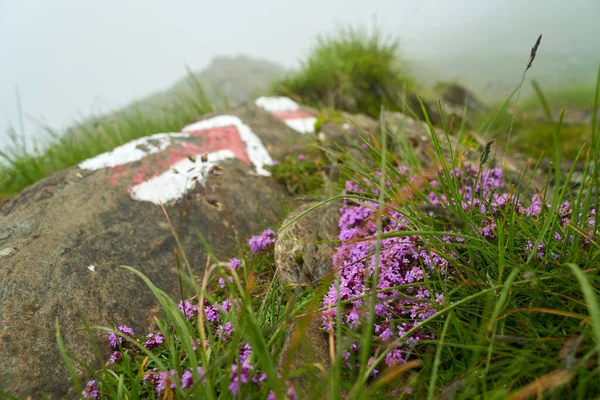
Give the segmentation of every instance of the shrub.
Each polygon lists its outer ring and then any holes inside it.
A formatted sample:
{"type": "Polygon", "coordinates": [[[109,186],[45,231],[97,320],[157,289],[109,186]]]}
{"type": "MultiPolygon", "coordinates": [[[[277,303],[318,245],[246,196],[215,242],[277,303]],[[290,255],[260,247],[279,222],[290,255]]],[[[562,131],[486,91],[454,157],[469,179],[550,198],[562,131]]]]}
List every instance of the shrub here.
{"type": "Polygon", "coordinates": [[[403,68],[398,53],[399,41],[392,38],[385,38],[376,30],[371,34],[361,29],[340,29],[337,33],[327,36],[319,36],[316,45],[300,70],[275,83],[274,89],[277,94],[293,97],[305,104],[316,106],[329,106],[355,113],[359,112],[372,116],[378,116],[382,105],[389,109],[399,109],[399,100],[402,92],[413,87],[414,83],[403,68]]]}

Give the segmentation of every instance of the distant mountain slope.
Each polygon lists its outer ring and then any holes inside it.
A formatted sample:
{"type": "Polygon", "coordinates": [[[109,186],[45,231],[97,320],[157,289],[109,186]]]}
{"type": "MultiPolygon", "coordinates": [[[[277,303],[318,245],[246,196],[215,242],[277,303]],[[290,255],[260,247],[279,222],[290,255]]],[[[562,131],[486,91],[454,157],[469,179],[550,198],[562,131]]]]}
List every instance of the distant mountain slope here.
{"type": "MultiPolygon", "coordinates": [[[[209,100],[217,104],[222,104],[226,99],[229,105],[238,104],[266,91],[273,81],[283,76],[286,71],[281,65],[266,60],[241,55],[234,57],[215,57],[209,66],[202,71],[194,73],[193,76],[203,87],[209,100]]],[[[156,107],[164,106],[178,98],[186,98],[193,94],[192,88],[194,84],[188,75],[178,81],[167,90],[158,92],[134,102],[132,106],[139,106],[150,105],[156,107]]]]}

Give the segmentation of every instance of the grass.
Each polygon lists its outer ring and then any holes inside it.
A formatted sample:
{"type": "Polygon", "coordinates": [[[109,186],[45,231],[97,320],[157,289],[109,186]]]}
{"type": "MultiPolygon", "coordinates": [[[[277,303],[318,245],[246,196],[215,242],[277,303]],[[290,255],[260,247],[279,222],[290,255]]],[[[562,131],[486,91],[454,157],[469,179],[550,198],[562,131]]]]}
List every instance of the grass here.
{"type": "MultiPolygon", "coordinates": [[[[332,184],[335,193],[306,212],[311,212],[327,202],[343,200],[340,211],[343,222],[332,273],[315,286],[285,285],[278,281],[271,243],[242,245],[231,257],[238,261],[218,260],[211,252],[203,272],[195,276],[185,261],[185,250],[178,244],[185,268],[179,268],[180,295],[164,293],[138,271],[124,266],[147,284],[164,310],[156,323],[152,344],[145,332],[134,335],[124,326],[90,327],[83,319],[82,330],[107,333],[113,343],[112,362],[101,351],[96,365],[83,364],[63,344],[59,319],[56,323],[57,344],[76,390],[88,396],[114,399],[257,398],[294,398],[289,388],[308,371],[313,371],[313,382],[294,386],[299,391],[317,387],[330,398],[523,399],[586,399],[600,396],[600,305],[598,217],[594,209],[599,188],[600,126],[594,117],[585,128],[590,139],[571,152],[563,150],[570,137],[563,113],[544,128],[545,140],[538,145],[552,158],[545,186],[535,188],[539,195],[531,199],[521,194],[499,169],[493,168],[495,146],[512,149],[519,141],[519,119],[509,128],[505,118],[512,96],[483,128],[492,132],[498,126],[516,130],[513,143],[489,143],[474,160],[457,148],[450,148],[450,131],[437,132],[422,106],[431,135],[431,165],[402,165],[402,160],[415,160],[402,131],[387,132],[383,127],[380,136],[360,135],[358,143],[335,149],[293,149],[274,169],[274,177],[294,195],[322,195],[323,154],[342,171],[332,184]],[[280,356],[286,346],[286,331],[291,323],[315,319],[324,322],[330,368],[315,362],[280,368],[280,356]],[[551,184],[575,173],[554,168],[566,156],[584,162],[579,191],[551,184]]],[[[386,68],[373,79],[394,91],[410,86],[410,80],[394,69],[396,45],[352,32],[322,39],[301,73],[281,82],[278,90],[313,105],[325,105],[378,115],[392,97],[378,90],[364,92],[356,77],[369,76],[376,61],[386,68]],[[348,56],[361,60],[357,69],[349,68],[348,56]],[[381,54],[382,58],[359,57],[367,49],[366,54],[381,54]],[[351,99],[367,99],[362,106],[351,99]],[[331,66],[340,67],[335,75],[331,66]]],[[[18,191],[16,182],[32,182],[49,169],[47,164],[61,152],[46,156],[22,154],[7,159],[17,177],[4,186],[18,191]]],[[[84,137],[94,137],[98,147],[115,145],[126,140],[119,124],[131,134],[141,133],[132,114],[110,130],[108,121],[81,132],[84,137]]],[[[201,101],[162,125],[150,116],[147,128],[167,126],[210,107],[201,101]]],[[[599,109],[600,73],[595,87],[589,94],[594,110],[599,109]]],[[[85,150],[62,139],[64,156],[85,150]]],[[[553,98],[539,89],[538,96],[547,112],[553,98]]],[[[528,183],[528,174],[517,179],[528,183]]]]}
{"type": "MultiPolygon", "coordinates": [[[[194,312],[189,320],[178,308],[177,301],[153,286],[140,272],[127,268],[146,282],[163,307],[164,317],[156,322],[165,339],[162,345],[147,349],[141,336],[132,337],[115,328],[92,327],[87,329],[108,331],[126,339],[119,347],[122,359],[97,370],[81,364],[98,386],[98,393],[107,398],[235,398],[231,388],[245,374],[249,380],[239,386],[237,397],[264,398],[272,392],[286,398],[291,379],[311,367],[304,365],[278,376],[278,356],[284,345],[284,331],[289,322],[308,316],[325,319],[330,325],[329,341],[334,359],[330,369],[318,374],[319,386],[333,398],[421,398],[492,399],[561,398],[586,399],[600,396],[600,316],[599,241],[591,191],[598,188],[598,153],[584,152],[583,186],[573,193],[560,186],[539,188],[545,197],[525,198],[490,165],[494,149],[491,143],[478,160],[464,160],[460,148],[447,155],[447,133],[438,134],[430,124],[435,163],[428,167],[399,168],[394,161],[400,156],[390,152],[385,140],[400,140],[402,132],[381,133],[381,137],[363,137],[353,150],[361,156],[350,156],[350,148],[328,151],[334,160],[343,159],[341,176],[353,177],[351,185],[336,181],[339,193],[321,203],[344,198],[343,214],[361,216],[341,229],[352,239],[340,241],[340,258],[333,275],[316,287],[295,287],[278,283],[271,246],[255,252],[243,245],[237,254],[243,262],[237,269],[211,256],[203,276],[180,275],[194,295],[191,303],[205,308],[228,299],[239,307],[220,307],[218,321],[208,311],[194,312]],[[418,255],[399,264],[394,255],[409,248],[418,255]],[[393,281],[389,271],[414,276],[414,281],[393,281]],[[191,371],[193,386],[183,387],[182,371],[191,371]],[[358,292],[340,294],[340,288],[361,287],[358,292]],[[253,348],[250,358],[242,359],[245,344],[253,348]],[[166,384],[159,396],[155,387],[161,379],[166,384]],[[233,329],[228,337],[222,333],[228,322],[233,329]],[[364,258],[349,262],[348,252],[364,258]],[[392,328],[392,333],[384,337],[381,327],[392,328]],[[162,379],[151,375],[163,371],[162,379]]],[[[295,150],[278,167],[296,188],[311,187],[297,184],[307,177],[295,150]]],[[[550,155],[560,165],[560,143],[563,137],[559,118],[550,155]]],[[[79,363],[60,345],[66,363],[72,371],[79,363]]],[[[551,169],[547,182],[566,172],[551,169]]],[[[598,148],[598,129],[596,125],[592,148],[598,148]]],[[[594,94],[596,106],[600,95],[600,78],[594,94]]],[[[87,386],[74,378],[75,387],[87,386]]]]}
{"type": "Polygon", "coordinates": [[[32,184],[55,172],[74,166],[80,162],[138,138],[161,132],[178,132],[182,126],[215,109],[214,105],[209,102],[199,82],[190,74],[189,82],[191,95],[173,99],[169,106],[162,108],[145,107],[141,105],[123,109],[111,115],[95,117],[80,123],[69,129],[66,133],[58,132],[49,127],[44,127],[49,141],[43,149],[37,145],[32,149],[24,144],[14,129],[10,129],[9,135],[12,139],[12,146],[6,150],[0,151],[0,204],[32,184]]]}
{"type": "Polygon", "coordinates": [[[293,98],[305,104],[317,107],[332,107],[354,113],[362,113],[372,116],[378,116],[382,105],[389,109],[400,110],[402,93],[414,87],[414,81],[408,74],[399,55],[399,42],[393,38],[384,37],[376,30],[370,34],[363,29],[339,29],[335,34],[319,37],[316,44],[300,70],[276,82],[273,87],[275,93],[293,98]]]}
{"type": "MultiPolygon", "coordinates": [[[[589,83],[576,83],[565,86],[542,91],[550,108],[556,110],[566,106],[574,108],[592,108],[594,81],[590,79],[589,83]]],[[[532,111],[538,111],[540,104],[540,100],[539,95],[534,95],[524,100],[520,108],[523,112],[532,111]]],[[[535,91],[536,85],[539,89],[540,85],[535,81],[531,81],[535,91]]]]}
{"type": "Polygon", "coordinates": [[[512,127],[513,133],[511,141],[513,148],[536,159],[544,159],[549,160],[550,156],[548,143],[553,142],[553,137],[558,127],[558,117],[562,108],[566,106],[565,122],[561,128],[561,135],[566,139],[559,142],[559,150],[563,160],[572,161],[576,158],[583,144],[590,146],[592,142],[592,132],[591,115],[587,115],[588,121],[585,120],[585,111],[593,109],[594,93],[594,84],[579,84],[571,86],[546,90],[533,79],[532,84],[534,94],[522,101],[517,108],[505,109],[495,116],[495,122],[490,124],[494,111],[474,116],[474,120],[480,126],[487,125],[488,135],[495,138],[501,143],[506,143],[506,134],[510,127],[513,116],[517,116],[512,127]]]}

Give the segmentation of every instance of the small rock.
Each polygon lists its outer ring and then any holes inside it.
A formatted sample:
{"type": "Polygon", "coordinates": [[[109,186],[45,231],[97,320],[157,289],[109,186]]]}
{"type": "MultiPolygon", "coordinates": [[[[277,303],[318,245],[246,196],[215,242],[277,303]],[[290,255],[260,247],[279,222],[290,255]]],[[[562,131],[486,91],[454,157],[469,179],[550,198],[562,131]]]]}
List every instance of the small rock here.
{"type": "Polygon", "coordinates": [[[7,258],[11,256],[15,252],[14,248],[13,248],[8,247],[1,250],[0,251],[0,259],[7,258]]]}
{"type": "Polygon", "coordinates": [[[462,114],[462,109],[466,106],[471,111],[485,111],[487,108],[474,94],[464,87],[455,83],[443,82],[438,82],[435,87],[434,90],[440,94],[447,104],[449,106],[457,109],[458,114],[462,114]]]}
{"type": "Polygon", "coordinates": [[[321,318],[308,315],[309,321],[301,320],[292,323],[286,328],[285,341],[278,360],[278,369],[287,372],[293,372],[301,368],[309,367],[310,369],[290,379],[293,386],[300,398],[327,398],[326,393],[327,386],[322,383],[326,378],[325,374],[330,368],[329,345],[326,332],[321,329],[321,318]]]}
{"type": "MultiPolygon", "coordinates": [[[[275,247],[275,259],[279,276],[282,281],[289,284],[315,284],[322,278],[330,272],[339,230],[338,225],[338,203],[329,203],[315,209],[304,215],[279,232],[275,247]]],[[[317,203],[307,203],[297,208],[284,222],[282,227],[287,225],[295,218],[315,205],[317,203]]]]}

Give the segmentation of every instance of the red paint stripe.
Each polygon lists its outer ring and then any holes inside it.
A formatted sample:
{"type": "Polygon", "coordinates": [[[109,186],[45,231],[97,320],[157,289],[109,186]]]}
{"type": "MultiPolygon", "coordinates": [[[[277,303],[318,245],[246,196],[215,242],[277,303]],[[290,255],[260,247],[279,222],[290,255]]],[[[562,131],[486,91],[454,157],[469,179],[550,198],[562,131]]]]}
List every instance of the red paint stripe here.
{"type": "Polygon", "coordinates": [[[110,181],[114,187],[123,179],[130,180],[129,190],[133,186],[137,185],[163,173],[171,169],[174,165],[188,157],[198,157],[206,153],[211,153],[220,150],[229,150],[233,152],[236,157],[248,165],[252,165],[246,150],[245,144],[241,138],[237,129],[234,125],[216,128],[207,129],[185,132],[201,143],[198,144],[184,141],[180,143],[169,146],[164,151],[148,155],[138,161],[139,165],[134,169],[128,169],[128,165],[122,165],[111,168],[110,181]]]}
{"type": "Polygon", "coordinates": [[[283,120],[305,118],[313,118],[313,115],[310,114],[300,109],[296,109],[298,110],[281,111],[273,112],[272,114],[278,118],[278,119],[283,120]]]}
{"type": "Polygon", "coordinates": [[[212,152],[226,149],[230,150],[242,161],[251,166],[251,162],[247,153],[245,144],[242,140],[236,127],[232,125],[230,126],[190,131],[185,132],[195,137],[202,137],[203,141],[203,145],[206,149],[205,152],[212,152]]]}

